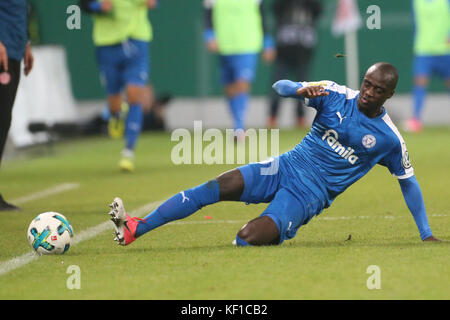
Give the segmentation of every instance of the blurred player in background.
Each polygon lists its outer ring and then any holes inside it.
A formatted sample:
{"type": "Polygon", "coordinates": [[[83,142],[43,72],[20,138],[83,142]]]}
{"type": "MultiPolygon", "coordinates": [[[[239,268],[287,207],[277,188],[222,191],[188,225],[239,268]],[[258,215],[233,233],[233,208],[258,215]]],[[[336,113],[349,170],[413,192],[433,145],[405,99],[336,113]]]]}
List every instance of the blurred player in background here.
{"type": "Polygon", "coordinates": [[[221,81],[225,89],[225,93],[234,121],[235,136],[241,141],[245,136],[245,119],[250,96],[251,84],[255,76],[258,62],[258,53],[264,48],[263,56],[266,61],[273,61],[275,55],[273,40],[265,31],[263,20],[264,12],[261,0],[241,0],[237,1],[221,0],[204,0],[206,11],[206,24],[205,39],[208,51],[219,54],[221,73],[221,81]]]}
{"type": "Polygon", "coordinates": [[[109,131],[112,137],[120,137],[125,133],[125,144],[119,164],[120,169],[128,172],[134,171],[134,150],[142,127],[143,115],[142,104],[149,89],[148,85],[149,75],[149,43],[152,39],[152,28],[148,16],[148,10],[157,7],[157,0],[80,0],[81,7],[87,12],[92,14],[94,23],[93,32],[93,38],[96,49],[97,60],[102,81],[107,93],[110,113],[109,131]],[[122,110],[124,93],[129,110],[122,110]]]}
{"type": "MultiPolygon", "coordinates": [[[[416,223],[422,241],[440,241],[433,236],[429,225],[422,194],[411,164],[404,140],[382,105],[393,96],[398,80],[398,73],[395,67],[388,63],[380,62],[370,67],[365,75],[359,92],[327,80],[315,83],[280,80],[272,86],[280,96],[302,99],[307,105],[318,110],[313,125],[308,135],[293,149],[268,161],[253,163],[225,172],[216,178],[196,187],[182,191],[170,198],[143,219],[133,218],[127,215],[121,198],[114,198],[109,214],[116,227],[116,241],[121,245],[127,245],[146,233],[171,221],[188,217],[203,207],[221,201],[240,201],[246,203],[270,203],[261,215],[244,225],[236,236],[235,243],[240,246],[281,244],[285,240],[295,237],[299,228],[332,204],[335,198],[366,174],[377,164],[387,167],[391,174],[397,178],[405,201],[416,223]]],[[[367,203],[371,201],[372,195],[367,195],[367,203]]]]}
{"type": "MultiPolygon", "coordinates": [[[[317,44],[317,35],[316,26],[322,10],[321,3],[317,0],[275,0],[273,7],[273,11],[275,15],[277,28],[276,35],[276,58],[274,66],[273,80],[292,78],[308,80],[308,73],[312,58],[314,49],[317,44]]],[[[277,117],[280,101],[279,96],[272,89],[270,99],[270,114],[268,122],[268,127],[273,128],[277,126],[277,117]]],[[[304,104],[302,100],[297,100],[297,127],[305,127],[304,110],[304,104]]]]}
{"type": "Polygon", "coordinates": [[[414,102],[413,117],[406,122],[405,130],[415,132],[419,132],[423,130],[422,121],[422,115],[430,77],[434,74],[438,75],[444,80],[449,91],[450,91],[450,0],[413,0],[414,28],[414,64],[413,68],[414,82],[413,96],[414,102]]]}
{"type": "MultiPolygon", "coordinates": [[[[0,3],[0,161],[1,161],[12,118],[12,111],[20,79],[20,70],[21,60],[24,59],[24,74],[27,76],[32,70],[34,61],[27,33],[27,0],[1,0],[0,3]]],[[[19,208],[6,202],[0,193],[0,211],[7,210],[18,210],[19,208]]]]}

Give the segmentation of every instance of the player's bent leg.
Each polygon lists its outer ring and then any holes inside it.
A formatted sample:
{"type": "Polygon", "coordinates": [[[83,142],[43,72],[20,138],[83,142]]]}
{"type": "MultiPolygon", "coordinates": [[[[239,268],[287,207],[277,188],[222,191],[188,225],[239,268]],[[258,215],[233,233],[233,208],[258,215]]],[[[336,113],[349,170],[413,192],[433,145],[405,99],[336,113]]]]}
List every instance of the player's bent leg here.
{"type": "Polygon", "coordinates": [[[244,188],[244,180],[238,168],[224,173],[215,179],[193,188],[182,191],[169,199],[159,207],[139,222],[136,233],[136,238],[168,222],[185,218],[191,215],[206,206],[222,201],[239,201],[244,188]]]}
{"type": "Polygon", "coordinates": [[[268,216],[262,216],[252,220],[242,227],[238,233],[236,237],[236,244],[239,246],[253,245],[255,246],[272,245],[276,245],[280,243],[280,234],[277,226],[275,222],[268,216]]]}
{"type": "Polygon", "coordinates": [[[233,117],[234,124],[234,128],[236,131],[236,138],[241,141],[245,139],[245,120],[249,99],[250,83],[244,80],[238,80],[227,86],[226,90],[229,104],[233,117]]]}
{"type": "Polygon", "coordinates": [[[414,80],[415,84],[413,90],[413,98],[414,102],[413,115],[410,119],[409,118],[404,126],[404,130],[408,132],[419,132],[423,130],[423,126],[421,121],[427,90],[427,86],[429,82],[428,76],[416,76],[414,80]]]}
{"type": "Polygon", "coordinates": [[[128,112],[125,123],[125,148],[122,152],[122,156],[119,165],[122,170],[130,172],[134,170],[134,150],[138,140],[142,128],[143,120],[142,100],[144,93],[144,87],[139,85],[127,85],[126,90],[128,105],[128,112]]]}
{"type": "MultiPolygon", "coordinates": [[[[220,201],[242,201],[252,203],[266,202],[273,197],[277,184],[278,175],[260,175],[261,168],[270,166],[270,163],[255,163],[228,171],[220,175],[215,179],[193,188],[181,192],[173,196],[152,212],[143,219],[136,218],[132,218],[126,215],[125,209],[117,211],[121,214],[113,212],[116,219],[114,222],[117,228],[119,244],[129,244],[135,239],[156,228],[172,221],[185,218],[196,212],[205,206],[216,203],[220,201]],[[122,225],[126,222],[133,227],[124,231],[122,225]],[[129,237],[125,238],[128,231],[130,231],[129,237]],[[121,229],[124,235],[120,236],[121,229]]],[[[117,207],[123,207],[123,203],[117,207]]]]}
{"type": "Polygon", "coordinates": [[[116,211],[114,209],[109,213],[116,227],[116,240],[120,244],[127,245],[139,237],[148,232],[169,222],[185,218],[189,216],[207,205],[215,203],[219,201],[219,183],[215,180],[211,180],[201,185],[181,192],[171,197],[156,209],[142,219],[136,217],[132,218],[126,214],[125,210],[122,202],[115,199],[112,205],[115,207],[116,211]],[[124,229],[124,225],[131,226],[129,229],[124,229]]]}
{"type": "Polygon", "coordinates": [[[126,119],[125,128],[125,149],[122,154],[122,159],[120,165],[121,169],[128,171],[134,170],[134,150],[141,132],[143,124],[143,99],[145,95],[145,89],[148,83],[150,66],[149,65],[149,42],[133,39],[129,39],[126,44],[130,50],[129,54],[124,54],[127,56],[122,74],[124,79],[128,105],[129,105],[129,111],[126,119]],[[128,158],[124,154],[130,155],[128,158]]]}
{"type": "Polygon", "coordinates": [[[145,87],[146,86],[129,84],[128,86],[127,84],[126,90],[127,100],[129,104],[140,104],[140,106],[143,102],[143,98],[145,94],[145,87]]]}
{"type": "Polygon", "coordinates": [[[404,125],[404,130],[408,132],[418,132],[422,131],[421,117],[424,106],[426,96],[427,92],[427,87],[432,70],[432,64],[433,58],[426,56],[416,56],[413,63],[414,83],[413,92],[412,90],[413,98],[413,116],[409,119],[408,119],[404,125]]]}
{"type": "Polygon", "coordinates": [[[295,237],[299,228],[303,225],[309,222],[312,217],[323,209],[322,203],[319,199],[312,195],[306,196],[296,194],[289,189],[282,187],[276,192],[275,196],[268,207],[264,211],[259,218],[254,219],[242,228],[238,233],[236,237],[236,245],[240,246],[249,245],[268,245],[281,244],[286,240],[295,237]]]}

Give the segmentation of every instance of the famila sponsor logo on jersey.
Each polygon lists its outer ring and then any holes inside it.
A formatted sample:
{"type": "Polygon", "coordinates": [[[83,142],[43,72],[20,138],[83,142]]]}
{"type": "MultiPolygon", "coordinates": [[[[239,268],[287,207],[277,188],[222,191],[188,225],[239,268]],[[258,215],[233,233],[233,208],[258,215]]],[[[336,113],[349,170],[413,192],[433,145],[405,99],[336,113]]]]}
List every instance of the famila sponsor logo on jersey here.
{"type": "Polygon", "coordinates": [[[322,138],[322,140],[326,141],[331,148],[335,152],[345,159],[347,159],[351,164],[355,164],[358,159],[358,156],[354,155],[355,150],[353,148],[344,146],[338,141],[338,134],[335,130],[331,129],[327,130],[326,130],[322,138]]]}

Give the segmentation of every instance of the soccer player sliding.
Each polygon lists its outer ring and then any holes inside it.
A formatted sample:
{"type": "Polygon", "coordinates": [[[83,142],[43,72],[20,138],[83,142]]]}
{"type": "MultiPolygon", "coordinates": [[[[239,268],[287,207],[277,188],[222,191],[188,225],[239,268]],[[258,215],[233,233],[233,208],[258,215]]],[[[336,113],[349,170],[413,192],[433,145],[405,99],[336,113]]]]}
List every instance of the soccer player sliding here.
{"type": "Polygon", "coordinates": [[[404,140],[382,105],[394,95],[399,73],[390,63],[380,62],[370,66],[365,75],[359,92],[329,81],[314,83],[280,80],[272,86],[281,97],[293,97],[305,100],[306,105],[317,110],[311,130],[300,143],[291,150],[268,161],[248,164],[223,173],[216,178],[196,187],[182,191],[169,199],[143,219],[133,218],[128,215],[120,198],[114,198],[109,214],[115,225],[116,241],[121,245],[127,245],[146,233],[171,221],[188,217],[203,207],[221,201],[240,201],[246,203],[270,203],[260,216],[250,221],[238,231],[235,241],[237,246],[257,245],[276,245],[295,236],[299,228],[331,205],[335,198],[364,175],[377,164],[385,166],[398,179],[404,199],[415,221],[422,241],[441,241],[432,235],[420,187],[414,175],[404,140]]]}

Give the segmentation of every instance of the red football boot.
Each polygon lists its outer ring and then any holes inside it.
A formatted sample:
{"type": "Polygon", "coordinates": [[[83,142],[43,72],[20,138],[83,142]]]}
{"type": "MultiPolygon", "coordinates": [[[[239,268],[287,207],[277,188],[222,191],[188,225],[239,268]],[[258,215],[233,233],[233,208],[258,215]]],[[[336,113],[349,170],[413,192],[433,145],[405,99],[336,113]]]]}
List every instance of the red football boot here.
{"type": "Polygon", "coordinates": [[[123,246],[127,245],[136,240],[135,234],[137,226],[139,222],[137,218],[133,218],[129,216],[126,212],[122,201],[120,198],[116,197],[110,205],[111,210],[109,214],[115,226],[115,233],[116,237],[114,239],[118,244],[123,246]]]}

